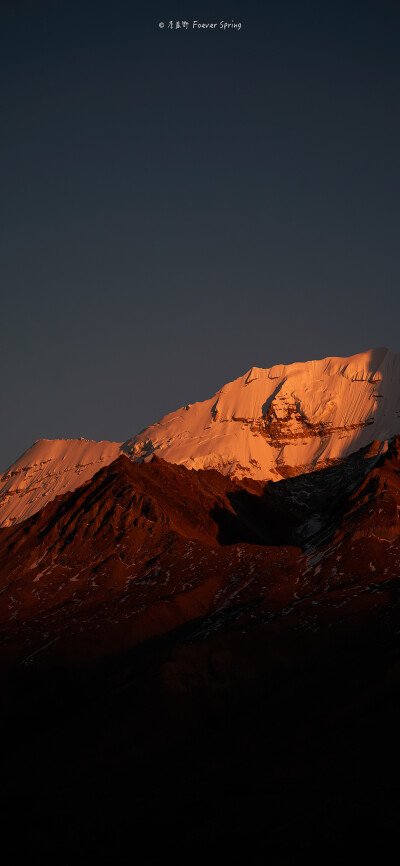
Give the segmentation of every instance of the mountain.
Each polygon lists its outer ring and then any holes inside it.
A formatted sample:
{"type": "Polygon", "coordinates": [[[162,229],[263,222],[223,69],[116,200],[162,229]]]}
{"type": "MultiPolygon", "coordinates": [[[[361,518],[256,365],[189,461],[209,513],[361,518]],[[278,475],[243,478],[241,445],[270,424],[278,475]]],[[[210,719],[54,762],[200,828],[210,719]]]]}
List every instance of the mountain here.
{"type": "Polygon", "coordinates": [[[71,638],[81,660],[161,634],[198,617],[210,619],[210,630],[220,627],[231,614],[254,622],[289,614],[315,624],[322,617],[335,615],[332,599],[345,597],[348,606],[360,592],[368,601],[370,589],[379,580],[385,588],[393,579],[395,586],[400,559],[399,436],[383,454],[379,442],[361,450],[334,467],[272,484],[232,479],[212,470],[191,471],[153,457],[150,463],[134,464],[123,454],[79,488],[56,499],[23,523],[0,530],[0,582],[1,604],[0,635],[8,635],[2,658],[24,663],[34,655],[54,652],[69,653],[71,638]],[[101,641],[94,639],[100,627],[101,641]]]}
{"type": "Polygon", "coordinates": [[[358,815],[376,822],[376,792],[393,784],[400,765],[398,745],[400,664],[400,437],[393,438],[385,451],[377,441],[322,471],[264,484],[250,479],[234,479],[212,470],[192,471],[156,458],[138,465],[122,455],[74,491],[63,494],[23,522],[0,530],[0,724],[4,749],[1,788],[7,800],[26,790],[39,799],[66,797],[66,803],[96,804],[99,797],[134,800],[136,810],[148,802],[148,828],[158,807],[173,822],[177,811],[190,822],[202,802],[212,805],[224,827],[232,815],[232,791],[241,793],[239,826],[255,823],[255,834],[265,827],[269,849],[280,863],[290,839],[296,848],[300,834],[311,845],[335,829],[339,810],[341,827],[349,822],[359,849],[358,815]],[[287,830],[281,825],[289,803],[292,807],[287,830]]]}
{"type": "Polygon", "coordinates": [[[120,453],[120,443],[90,441],[82,438],[76,439],[37,440],[0,478],[0,526],[7,526],[26,519],[56,497],[79,486],[89,479],[102,467],[115,460],[120,453]]]}
{"type": "Polygon", "coordinates": [[[252,368],[243,376],[223,387],[209,400],[188,405],[168,415],[124,443],[77,440],[39,440],[0,478],[0,526],[8,526],[27,518],[56,496],[77,487],[89,479],[102,466],[109,464],[120,454],[125,454],[138,463],[155,454],[170,462],[196,469],[215,469],[229,477],[271,480],[312,471],[331,465],[375,440],[384,441],[400,432],[400,356],[385,349],[375,349],[347,358],[326,358],[320,361],[275,366],[268,369],[252,368]]]}
{"type": "Polygon", "coordinates": [[[124,450],[136,461],[153,452],[167,460],[193,468],[213,468],[231,476],[273,480],[322,468],[375,440],[382,441],[400,432],[400,356],[383,349],[376,349],[348,358],[326,358],[320,361],[275,366],[268,369],[252,368],[243,376],[221,388],[210,400],[188,406],[167,416],[124,444],[124,450]]]}
{"type": "MultiPolygon", "coordinates": [[[[397,803],[384,795],[397,784],[400,762],[398,732],[400,721],[400,435],[384,442],[374,441],[319,471],[268,481],[235,477],[210,469],[191,470],[153,455],[141,462],[132,461],[118,449],[115,460],[102,442],[103,466],[82,484],[55,497],[25,520],[0,529],[0,735],[4,744],[0,793],[4,802],[28,802],[36,829],[43,827],[43,809],[51,829],[61,815],[80,840],[82,831],[75,825],[80,805],[85,829],[96,815],[89,848],[102,852],[104,835],[114,820],[126,822],[127,839],[131,839],[133,812],[150,837],[156,822],[193,837],[195,821],[202,827],[210,810],[224,844],[233,843],[242,830],[247,852],[258,838],[261,849],[248,862],[263,862],[266,849],[271,863],[297,862],[299,850],[330,850],[323,862],[337,862],[346,830],[353,834],[356,853],[370,853],[375,831],[378,854],[388,825],[397,826],[397,803]],[[364,837],[365,822],[373,829],[364,837]]],[[[72,448],[70,467],[89,461],[92,443],[85,458],[72,448]]]]}

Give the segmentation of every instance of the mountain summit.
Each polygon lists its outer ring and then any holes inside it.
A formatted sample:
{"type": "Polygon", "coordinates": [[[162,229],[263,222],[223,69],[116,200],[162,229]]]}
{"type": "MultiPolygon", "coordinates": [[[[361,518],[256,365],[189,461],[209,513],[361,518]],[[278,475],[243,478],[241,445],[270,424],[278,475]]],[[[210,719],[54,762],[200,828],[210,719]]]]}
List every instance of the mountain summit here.
{"type": "Polygon", "coordinates": [[[260,480],[277,480],[288,475],[296,475],[325,467],[375,440],[383,441],[400,432],[400,356],[383,349],[375,349],[347,358],[332,357],[317,361],[274,366],[268,369],[253,367],[246,374],[223,387],[209,400],[189,405],[166,416],[124,444],[123,449],[133,460],[141,460],[153,452],[165,460],[197,469],[215,469],[238,478],[249,477],[260,480]]]}
{"type": "MultiPolygon", "coordinates": [[[[340,804],[348,791],[348,824],[362,837],[354,815],[357,804],[363,821],[379,828],[379,791],[391,791],[399,774],[400,672],[400,435],[391,435],[398,426],[399,358],[383,350],[348,359],[334,359],[267,370],[254,369],[207,401],[178,411],[125,444],[76,440],[38,441],[3,478],[4,524],[0,531],[0,691],[3,752],[2,779],[4,803],[33,791],[40,804],[50,795],[72,803],[93,801],[105,801],[104,824],[108,833],[110,792],[126,803],[130,829],[133,805],[148,799],[151,833],[155,818],[170,803],[169,821],[177,827],[177,790],[192,795],[202,820],[214,790],[216,798],[212,814],[227,834],[221,803],[236,823],[242,823],[245,804],[251,833],[270,816],[275,835],[272,862],[286,862],[287,815],[280,792],[288,790],[297,817],[292,834],[295,851],[324,851],[347,816],[336,818],[329,805],[334,794],[340,804]],[[220,470],[187,468],[212,461],[220,470]]],[[[246,860],[260,863],[271,850],[271,831],[268,826],[259,855],[246,860]]],[[[389,822],[396,827],[397,801],[389,822]]],[[[382,795],[381,810],[387,815],[387,797],[382,795]]]]}
{"type": "Polygon", "coordinates": [[[78,487],[122,453],[139,463],[156,455],[171,463],[180,464],[190,469],[213,469],[237,479],[274,480],[318,470],[335,463],[373,441],[383,442],[400,433],[400,356],[384,348],[378,348],[346,358],[330,357],[317,361],[279,365],[266,369],[253,367],[241,377],[225,385],[208,400],[188,405],[166,416],[124,443],[92,442],[85,440],[39,440],[0,478],[0,525],[6,526],[19,522],[39,510],[56,496],[78,487]]]}

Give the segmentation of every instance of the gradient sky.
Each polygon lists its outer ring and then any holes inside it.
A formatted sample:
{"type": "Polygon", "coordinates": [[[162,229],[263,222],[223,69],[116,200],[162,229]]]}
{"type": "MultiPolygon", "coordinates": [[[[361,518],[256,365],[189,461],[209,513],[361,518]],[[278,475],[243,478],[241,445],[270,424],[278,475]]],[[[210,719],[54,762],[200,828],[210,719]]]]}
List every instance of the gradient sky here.
{"type": "Polygon", "coordinates": [[[38,438],[71,437],[124,440],[169,411],[212,395],[221,385],[243,374],[249,367],[355,353],[379,345],[400,352],[399,234],[400,184],[400,4],[391,0],[297,2],[143,2],[143,12],[130,0],[3,1],[1,16],[2,193],[0,378],[1,382],[0,469],[4,469],[38,438]],[[192,20],[242,22],[241,31],[192,31],[192,20]],[[189,20],[189,30],[160,29],[158,22],[189,20]]]}

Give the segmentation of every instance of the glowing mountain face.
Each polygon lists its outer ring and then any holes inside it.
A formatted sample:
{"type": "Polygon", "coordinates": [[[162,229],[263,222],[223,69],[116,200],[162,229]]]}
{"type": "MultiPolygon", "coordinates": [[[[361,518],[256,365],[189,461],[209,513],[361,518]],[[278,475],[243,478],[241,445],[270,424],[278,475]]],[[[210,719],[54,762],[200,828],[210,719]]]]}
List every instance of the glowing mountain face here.
{"type": "Polygon", "coordinates": [[[383,442],[400,432],[400,356],[383,349],[376,349],[346,358],[332,358],[288,365],[279,365],[266,369],[253,367],[243,376],[223,387],[209,400],[188,405],[168,415],[124,443],[94,442],[83,440],[39,440],[0,478],[0,525],[6,526],[18,522],[35,513],[56,496],[78,487],[123,453],[139,463],[155,454],[169,462],[195,469],[212,468],[236,478],[249,477],[258,480],[278,480],[282,477],[318,470],[344,457],[375,440],[383,442]]]}
{"type": "Polygon", "coordinates": [[[236,477],[277,480],[283,476],[316,470],[351,453],[375,439],[383,441],[400,432],[400,357],[384,349],[377,349],[348,358],[327,358],[321,361],[275,366],[269,369],[252,368],[248,373],[223,387],[210,400],[188,406],[166,416],[159,422],[149,427],[124,445],[123,449],[132,459],[140,460],[154,452],[165,460],[196,469],[213,468],[236,477]]]}
{"type": "Polygon", "coordinates": [[[95,473],[118,457],[121,448],[119,443],[89,441],[84,439],[60,439],[52,440],[42,439],[34,443],[0,478],[0,525],[7,526],[24,520],[42,508],[57,496],[75,489],[91,478],[95,473]]]}

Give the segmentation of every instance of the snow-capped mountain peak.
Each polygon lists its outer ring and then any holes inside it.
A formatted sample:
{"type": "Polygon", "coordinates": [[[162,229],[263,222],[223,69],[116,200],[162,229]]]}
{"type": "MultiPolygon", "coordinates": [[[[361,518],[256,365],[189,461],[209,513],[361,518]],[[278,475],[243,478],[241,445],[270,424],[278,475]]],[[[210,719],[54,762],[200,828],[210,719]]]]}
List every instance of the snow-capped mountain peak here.
{"type": "Polygon", "coordinates": [[[193,469],[215,469],[232,477],[277,481],[283,477],[317,470],[338,461],[375,440],[382,442],[400,433],[400,356],[382,347],[345,358],[330,357],[315,361],[275,365],[266,369],[253,366],[244,375],[225,385],[207,400],[187,405],[167,415],[124,443],[88,441],[84,439],[39,440],[0,478],[0,525],[6,526],[18,522],[35,513],[56,496],[78,487],[122,453],[139,463],[155,454],[167,461],[193,469]]]}
{"type": "Polygon", "coordinates": [[[223,387],[210,400],[190,405],[166,416],[124,444],[123,450],[136,460],[145,459],[151,452],[171,462],[181,463],[190,468],[214,468],[234,476],[276,480],[285,475],[312,471],[339,459],[376,439],[382,441],[400,432],[400,357],[384,349],[376,349],[347,358],[332,357],[317,361],[274,366],[267,369],[253,367],[241,377],[223,387]]]}

